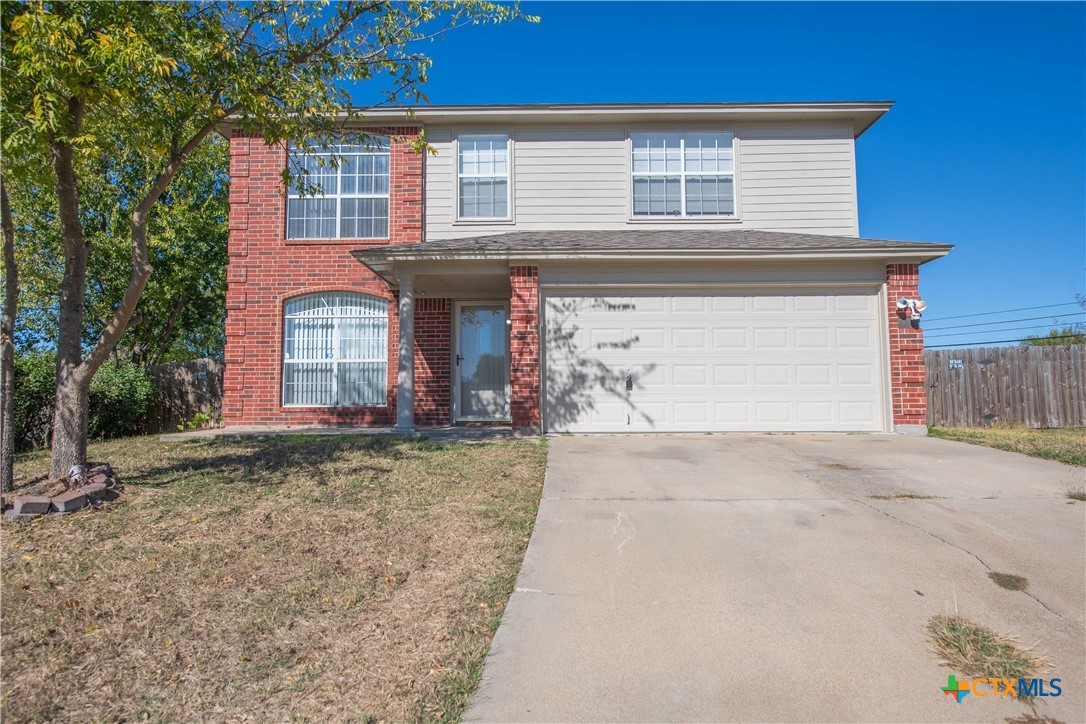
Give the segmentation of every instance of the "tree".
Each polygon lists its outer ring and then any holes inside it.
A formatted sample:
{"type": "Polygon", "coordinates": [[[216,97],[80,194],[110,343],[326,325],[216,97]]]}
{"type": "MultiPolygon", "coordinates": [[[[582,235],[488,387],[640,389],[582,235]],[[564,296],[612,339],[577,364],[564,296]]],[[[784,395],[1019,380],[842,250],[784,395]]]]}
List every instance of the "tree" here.
{"type": "Polygon", "coordinates": [[[1052,328],[1046,335],[1030,335],[1021,342],[1021,346],[1057,346],[1086,344],[1086,324],[1076,324],[1068,326],[1052,328]]]}
{"type": "MultiPolygon", "coordinates": [[[[1086,344],[1086,322],[1079,322],[1052,327],[1045,335],[1029,335],[1021,342],[1021,346],[1058,346],[1086,344]]],[[[1076,302],[1082,310],[1086,313],[1086,295],[1076,294],[1076,302]]]]}
{"type": "Polygon", "coordinates": [[[391,85],[384,93],[386,102],[420,101],[430,61],[411,45],[467,23],[500,22],[523,16],[517,7],[481,1],[308,3],[283,0],[260,2],[174,2],[148,3],[48,2],[40,0],[0,4],[3,82],[0,86],[0,142],[6,157],[18,158],[9,182],[19,185],[32,176],[26,169],[46,168],[55,189],[64,260],[57,310],[57,376],[51,472],[57,478],[86,457],[88,391],[93,378],[127,330],[152,272],[147,243],[151,215],[184,166],[227,117],[234,117],[241,133],[260,133],[270,142],[325,139],[359,117],[344,82],[383,80],[391,85]],[[105,168],[116,168],[114,160],[131,158],[145,170],[130,181],[135,191],[124,207],[130,262],[128,282],[93,344],[84,350],[83,338],[88,272],[88,239],[81,212],[86,197],[81,176],[94,172],[95,162],[106,158],[105,168]]]}
{"type": "Polygon", "coordinates": [[[18,297],[18,275],[14,250],[14,229],[7,190],[2,178],[0,178],[0,227],[2,227],[5,286],[5,301],[0,326],[0,409],[0,488],[4,492],[12,491],[14,482],[13,466],[14,458],[14,323],[17,315],[18,297]]]}
{"type": "MultiPolygon", "coordinates": [[[[216,135],[197,148],[158,203],[148,225],[148,257],[155,270],[133,314],[133,319],[113,353],[118,362],[131,361],[141,366],[196,357],[221,357],[224,342],[228,193],[228,143],[216,135]]],[[[84,190],[80,216],[88,241],[88,274],[82,343],[84,350],[94,345],[129,280],[126,208],[134,194],[132,181],[145,173],[138,158],[111,159],[114,168],[100,167],[80,175],[84,190]]],[[[49,352],[57,335],[57,293],[64,267],[62,236],[57,218],[56,197],[50,188],[23,187],[13,200],[19,237],[15,248],[21,289],[16,341],[17,352],[49,352]]]]}

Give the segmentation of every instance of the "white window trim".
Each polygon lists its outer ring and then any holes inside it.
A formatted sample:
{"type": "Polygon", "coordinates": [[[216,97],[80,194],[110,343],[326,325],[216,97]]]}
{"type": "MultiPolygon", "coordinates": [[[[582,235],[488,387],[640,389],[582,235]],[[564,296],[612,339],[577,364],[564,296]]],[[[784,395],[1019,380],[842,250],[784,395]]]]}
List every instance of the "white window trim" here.
{"type": "Polygon", "coordinates": [[[498,129],[456,133],[453,145],[453,182],[454,196],[453,201],[455,209],[454,223],[464,225],[506,225],[515,223],[515,214],[513,204],[514,196],[513,192],[514,184],[514,136],[512,132],[498,129]],[[460,167],[459,147],[461,136],[478,136],[480,135],[506,135],[507,147],[507,215],[503,217],[464,217],[460,215],[461,203],[461,193],[460,182],[462,178],[497,178],[488,174],[461,174],[460,167]]]}
{"type": "Polygon", "coordinates": [[[653,127],[649,128],[628,128],[626,132],[626,148],[627,224],[663,224],[679,222],[686,224],[695,224],[700,222],[723,223],[741,223],[739,166],[740,167],[739,133],[736,129],[724,128],[703,128],[693,127],[680,130],[653,127]],[[686,176],[725,176],[730,174],[712,173],[697,173],[687,174],[685,168],[685,136],[689,134],[731,134],[733,169],[730,175],[733,183],[734,205],[734,213],[727,215],[686,215],[686,176]],[[634,186],[633,181],[635,176],[656,177],[680,177],[680,215],[634,215],[634,186]],[[676,134],[680,136],[680,154],[681,168],[679,172],[639,172],[635,173],[633,169],[633,136],[638,135],[653,135],[676,134]]]}
{"type": "MultiPolygon", "coordinates": [[[[388,136],[373,135],[389,142],[389,149],[384,152],[369,151],[363,154],[347,154],[352,155],[389,156],[389,191],[384,194],[364,194],[360,193],[344,194],[339,191],[341,185],[342,161],[336,170],[337,194],[328,194],[303,196],[288,186],[286,196],[287,202],[284,206],[285,223],[284,230],[284,238],[288,242],[319,240],[323,241],[389,239],[391,235],[391,192],[392,188],[391,159],[391,140],[388,136]],[[289,201],[293,199],[334,199],[336,212],[335,221],[336,236],[326,237],[315,237],[307,236],[293,237],[289,236],[290,222],[289,201]],[[343,200],[355,200],[357,199],[384,199],[388,201],[388,230],[384,236],[377,237],[341,236],[341,208],[343,200]]],[[[304,155],[315,156],[322,156],[330,158],[339,155],[338,153],[319,151],[304,155]]],[[[287,146],[287,163],[289,164],[293,142],[287,146]]]]}
{"type": "MultiPolygon", "coordinates": [[[[285,329],[288,316],[285,311],[287,303],[299,297],[324,294],[333,294],[337,292],[316,292],[309,294],[301,294],[284,300],[282,305],[280,350],[281,366],[280,370],[281,386],[280,406],[283,408],[354,409],[384,408],[388,406],[388,359],[389,349],[387,339],[389,324],[389,301],[379,297],[375,297],[385,302],[385,333],[384,358],[343,359],[339,357],[340,327],[339,321],[345,317],[333,317],[332,347],[335,355],[332,360],[324,359],[287,359],[285,355],[286,336],[285,329]],[[383,402],[357,405],[339,405],[338,366],[340,362],[347,363],[382,363],[385,367],[385,394],[383,402]],[[286,403],[286,378],[285,369],[288,364],[301,364],[328,363],[332,363],[333,396],[334,400],[332,404],[294,403],[286,403]]],[[[381,315],[358,315],[381,319],[381,315]]],[[[375,296],[359,292],[364,296],[375,296]]]]}

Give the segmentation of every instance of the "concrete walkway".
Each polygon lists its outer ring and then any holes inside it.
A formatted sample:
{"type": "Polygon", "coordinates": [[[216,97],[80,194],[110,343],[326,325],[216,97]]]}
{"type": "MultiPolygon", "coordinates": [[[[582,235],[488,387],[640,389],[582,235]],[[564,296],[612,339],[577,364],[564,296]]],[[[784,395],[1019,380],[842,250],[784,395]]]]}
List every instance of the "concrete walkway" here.
{"type": "Polygon", "coordinates": [[[980,447],[928,438],[869,435],[565,436],[551,439],[544,497],[521,575],[486,663],[479,691],[464,718],[468,721],[1002,721],[1030,710],[1014,700],[968,696],[960,705],[940,691],[949,673],[933,653],[924,629],[931,616],[953,611],[1017,638],[1049,657],[1064,689],[1060,698],[1038,700],[1036,712],[1067,722],[1086,722],[1086,505],[1067,500],[1066,489],[1084,483],[1084,469],[980,447]],[[1028,577],[1028,593],[1000,589],[986,575],[992,570],[1028,577]],[[879,499],[871,496],[904,494],[940,496],[936,499],[879,499]]]}
{"type": "Polygon", "coordinates": [[[161,434],[160,439],[167,442],[183,442],[207,439],[226,439],[230,440],[253,439],[298,435],[357,435],[361,436],[424,439],[437,443],[483,442],[497,440],[529,438],[536,439],[538,435],[523,434],[506,427],[474,426],[419,427],[413,432],[405,433],[390,427],[368,426],[306,425],[284,425],[280,426],[234,426],[193,431],[161,434]]]}

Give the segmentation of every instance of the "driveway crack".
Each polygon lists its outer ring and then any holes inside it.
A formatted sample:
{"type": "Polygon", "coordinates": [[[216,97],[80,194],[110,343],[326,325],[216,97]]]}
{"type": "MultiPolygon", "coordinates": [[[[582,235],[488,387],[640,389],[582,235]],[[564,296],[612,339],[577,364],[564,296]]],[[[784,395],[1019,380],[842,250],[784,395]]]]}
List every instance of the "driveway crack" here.
{"type": "Polygon", "coordinates": [[[618,534],[624,523],[628,529],[627,535],[619,544],[616,549],[621,555],[622,548],[635,536],[636,530],[628,516],[619,511],[616,515],[616,520],[615,525],[612,531],[612,537],[618,534]]]}
{"type": "Polygon", "coordinates": [[[572,597],[573,594],[560,593],[544,591],[540,589],[520,587],[514,587],[514,593],[535,594],[556,597],[565,596],[572,597]]]}
{"type": "MultiPolygon", "coordinates": [[[[997,572],[990,565],[975,553],[918,525],[898,517],[863,500],[854,498],[847,498],[891,519],[920,531],[925,534],[972,557],[991,573],[997,572]]],[[[1035,595],[1027,591],[1020,591],[1061,620],[1063,620],[1063,616],[1050,607],[1035,595]]]]}

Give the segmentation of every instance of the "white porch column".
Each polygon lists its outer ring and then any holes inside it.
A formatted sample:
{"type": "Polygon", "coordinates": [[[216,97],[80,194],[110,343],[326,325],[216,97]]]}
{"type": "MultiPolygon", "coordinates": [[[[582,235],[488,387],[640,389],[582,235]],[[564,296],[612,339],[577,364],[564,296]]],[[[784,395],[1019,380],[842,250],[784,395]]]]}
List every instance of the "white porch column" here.
{"type": "Polygon", "coordinates": [[[397,419],[394,429],[403,432],[414,432],[414,275],[397,275],[399,286],[399,333],[398,356],[397,401],[397,419]]]}

